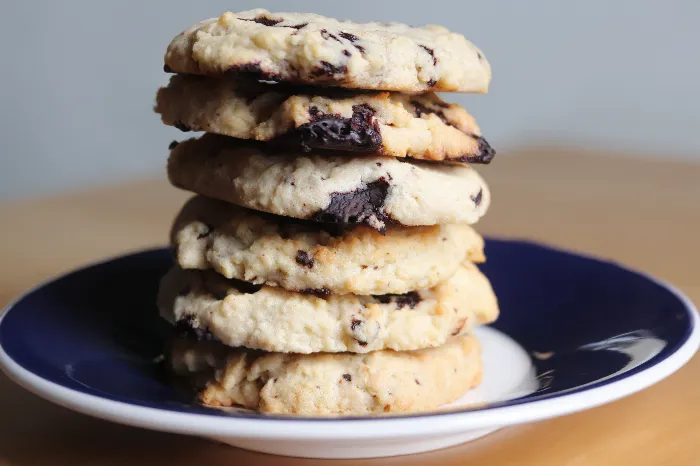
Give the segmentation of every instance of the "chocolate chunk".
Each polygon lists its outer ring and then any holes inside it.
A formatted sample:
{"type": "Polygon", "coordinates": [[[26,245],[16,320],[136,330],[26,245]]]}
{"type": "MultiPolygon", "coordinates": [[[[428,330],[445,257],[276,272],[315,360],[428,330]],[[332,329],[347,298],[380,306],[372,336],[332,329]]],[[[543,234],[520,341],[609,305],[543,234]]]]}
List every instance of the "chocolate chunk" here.
{"type": "Polygon", "coordinates": [[[363,347],[367,346],[368,343],[366,341],[358,340],[356,338],[357,343],[361,346],[363,347]]]}
{"type": "Polygon", "coordinates": [[[417,100],[413,100],[409,103],[414,106],[414,114],[420,118],[424,114],[434,114],[440,118],[444,124],[458,128],[455,124],[447,118],[443,111],[444,108],[449,108],[449,104],[441,101],[431,102],[431,105],[434,104],[439,108],[433,108],[429,106],[424,103],[417,100]]]}
{"type": "Polygon", "coordinates": [[[314,264],[314,260],[306,251],[302,250],[298,250],[295,259],[297,263],[308,268],[313,268],[314,264]]]}
{"type": "Polygon", "coordinates": [[[434,66],[435,65],[437,65],[437,58],[435,55],[434,50],[426,46],[422,45],[419,46],[422,48],[432,57],[434,66]]]}
{"type": "Polygon", "coordinates": [[[173,72],[171,68],[166,63],[163,67],[163,71],[167,73],[171,73],[173,72]]]}
{"type": "Polygon", "coordinates": [[[476,138],[479,145],[479,151],[481,160],[479,161],[482,163],[489,163],[496,156],[496,152],[488,142],[481,135],[476,138]]]}
{"type": "Polygon", "coordinates": [[[331,294],[330,290],[324,287],[325,288],[310,288],[299,290],[298,289],[298,293],[313,295],[319,298],[323,299],[327,298],[331,294]]]}
{"type": "Polygon", "coordinates": [[[183,132],[189,132],[193,129],[192,128],[186,125],[181,121],[180,122],[179,120],[174,123],[174,127],[175,127],[183,132]]]}
{"type": "Polygon", "coordinates": [[[310,220],[295,219],[290,217],[285,217],[267,213],[258,212],[259,215],[269,220],[277,223],[279,234],[282,238],[287,239],[295,235],[306,232],[324,231],[330,235],[336,237],[342,235],[345,230],[344,226],[336,224],[325,224],[310,220]]]}
{"type": "Polygon", "coordinates": [[[293,28],[299,30],[307,26],[309,24],[307,23],[301,23],[301,24],[289,26],[284,26],[282,27],[286,27],[293,28]]]}
{"type": "Polygon", "coordinates": [[[179,336],[199,341],[217,341],[216,337],[207,329],[200,328],[197,323],[195,318],[192,316],[187,316],[177,321],[174,328],[174,333],[179,336]]]}
{"type": "Polygon", "coordinates": [[[410,102],[412,106],[413,104],[414,110],[414,115],[419,118],[424,114],[436,113],[433,109],[431,109],[422,103],[416,100],[413,100],[410,102]]]}
{"type": "Polygon", "coordinates": [[[329,76],[333,77],[333,76],[346,73],[347,69],[346,65],[334,65],[326,61],[321,61],[321,67],[315,69],[312,73],[315,77],[329,76]]]}
{"type": "Polygon", "coordinates": [[[323,149],[368,152],[375,152],[381,147],[382,139],[378,124],[374,117],[375,111],[366,104],[353,106],[353,114],[349,119],[333,115],[324,115],[320,113],[317,107],[310,107],[309,112],[313,120],[301,126],[284,138],[288,140],[298,138],[298,143],[304,152],[314,149],[323,149]]]}
{"type": "Polygon", "coordinates": [[[417,100],[413,100],[409,103],[414,106],[414,113],[416,117],[420,118],[424,114],[434,114],[438,116],[445,124],[450,126],[454,126],[447,118],[439,107],[438,109],[432,108],[425,104],[417,100]]]}
{"type": "Polygon", "coordinates": [[[372,296],[381,303],[386,304],[393,302],[395,303],[397,309],[400,309],[408,305],[412,309],[414,309],[416,305],[420,303],[422,299],[418,292],[412,291],[404,294],[396,294],[376,295],[372,296]]]}
{"type": "Polygon", "coordinates": [[[350,382],[352,381],[352,376],[350,374],[346,373],[347,374],[343,374],[342,376],[345,381],[350,382]]]}
{"type": "Polygon", "coordinates": [[[353,43],[353,46],[358,49],[361,53],[365,53],[365,48],[362,46],[355,43],[355,42],[360,39],[355,35],[350,33],[345,32],[341,32],[340,31],[339,36],[353,43]]]}
{"type": "MultiPolygon", "coordinates": [[[[369,226],[375,226],[377,221],[382,222],[388,219],[382,209],[389,190],[389,183],[383,179],[379,179],[353,191],[342,193],[332,193],[328,206],[314,214],[312,220],[327,223],[352,224],[365,224],[369,226]]],[[[384,232],[386,228],[381,228],[379,232],[384,232]]]]}
{"type": "Polygon", "coordinates": [[[230,67],[227,71],[228,74],[237,75],[242,75],[256,80],[265,81],[277,82],[281,81],[281,76],[263,70],[259,63],[249,63],[230,67]]]}
{"type": "Polygon", "coordinates": [[[338,42],[342,42],[338,37],[333,34],[328,32],[326,29],[322,29],[320,32],[323,39],[327,40],[330,38],[338,42]]]}
{"type": "Polygon", "coordinates": [[[481,204],[483,196],[483,189],[480,189],[478,193],[474,196],[471,196],[472,201],[474,202],[475,206],[479,206],[481,204]]]}
{"type": "Polygon", "coordinates": [[[170,150],[173,150],[179,144],[178,141],[173,140],[168,146],[169,151],[170,150]]]}
{"type": "Polygon", "coordinates": [[[351,55],[351,53],[346,49],[342,52],[345,56],[350,57],[351,55]]]}
{"type": "Polygon", "coordinates": [[[434,87],[437,83],[438,82],[434,79],[431,79],[427,82],[427,86],[430,88],[434,87]]]}
{"type": "Polygon", "coordinates": [[[363,321],[353,318],[351,321],[351,330],[354,331],[358,328],[357,327],[363,324],[363,321]]]}
{"type": "Polygon", "coordinates": [[[267,26],[274,26],[279,23],[283,21],[282,19],[274,19],[263,16],[259,17],[257,17],[252,19],[238,18],[241,20],[246,21],[250,21],[267,26]]]}
{"type": "Polygon", "coordinates": [[[358,37],[355,35],[350,33],[344,32],[340,32],[339,35],[341,37],[350,41],[350,42],[354,42],[358,40],[358,37]]]}
{"type": "Polygon", "coordinates": [[[422,385],[421,384],[418,379],[415,379],[415,383],[418,385],[422,385]]]}
{"type": "Polygon", "coordinates": [[[478,152],[471,155],[467,155],[457,158],[450,160],[469,163],[476,163],[487,164],[491,162],[495,156],[496,152],[485,139],[481,136],[476,136],[475,138],[478,144],[478,152]]]}

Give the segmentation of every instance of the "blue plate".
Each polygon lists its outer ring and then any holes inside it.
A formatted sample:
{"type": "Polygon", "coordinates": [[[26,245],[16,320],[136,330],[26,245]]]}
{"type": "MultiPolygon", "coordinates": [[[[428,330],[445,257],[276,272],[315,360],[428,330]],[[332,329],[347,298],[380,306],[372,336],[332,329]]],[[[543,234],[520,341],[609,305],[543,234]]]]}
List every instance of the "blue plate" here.
{"type": "MultiPolygon", "coordinates": [[[[492,327],[512,338],[533,357],[531,363],[540,385],[533,393],[480,406],[442,412],[374,418],[311,419],[224,412],[199,406],[167,384],[158,361],[169,328],[158,316],[155,302],[158,280],[173,262],[167,249],[150,250],[117,258],[73,272],[33,289],[10,306],[0,322],[0,365],[19,383],[45,397],[87,413],[125,423],[203,435],[262,435],[276,429],[271,423],[319,426],[307,428],[307,435],[324,437],[328,423],[389,422],[440,418],[441,431],[455,435],[458,430],[484,428],[537,419],[570,412],[562,398],[572,397],[570,406],[580,403],[579,409],[615,399],[655,382],[677,369],[698,349],[697,315],[688,300],[668,286],[646,276],[611,263],[524,242],[489,239],[485,250],[489,261],[481,267],[492,283],[501,305],[501,316],[492,327]]],[[[285,426],[279,438],[298,437],[285,426]]],[[[366,432],[382,433],[368,424],[366,432]]]]}

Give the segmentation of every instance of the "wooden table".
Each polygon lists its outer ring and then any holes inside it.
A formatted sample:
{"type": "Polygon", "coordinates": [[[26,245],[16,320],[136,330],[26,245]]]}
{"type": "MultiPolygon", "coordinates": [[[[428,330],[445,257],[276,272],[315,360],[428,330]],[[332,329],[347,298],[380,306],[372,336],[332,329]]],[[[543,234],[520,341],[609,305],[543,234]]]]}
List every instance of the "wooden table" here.
{"type": "MultiPolygon", "coordinates": [[[[504,236],[526,237],[614,259],[652,273],[681,287],[694,301],[700,303],[700,165],[608,157],[551,149],[499,155],[494,164],[482,170],[494,193],[493,207],[479,227],[483,233],[504,236]]],[[[504,465],[700,465],[700,357],[695,357],[685,368],[652,388],[612,404],[552,420],[502,430],[470,444],[426,454],[351,463],[398,465],[448,465],[471,464],[504,465]]],[[[187,195],[169,187],[162,178],[114,186],[71,195],[0,204],[2,231],[0,247],[0,305],[34,283],[92,260],[148,246],[164,244],[169,222],[187,195]]],[[[323,465],[333,461],[294,459],[247,452],[201,440],[121,426],[83,416],[41,400],[0,376],[0,466],[11,465],[224,465],[323,465]]]]}

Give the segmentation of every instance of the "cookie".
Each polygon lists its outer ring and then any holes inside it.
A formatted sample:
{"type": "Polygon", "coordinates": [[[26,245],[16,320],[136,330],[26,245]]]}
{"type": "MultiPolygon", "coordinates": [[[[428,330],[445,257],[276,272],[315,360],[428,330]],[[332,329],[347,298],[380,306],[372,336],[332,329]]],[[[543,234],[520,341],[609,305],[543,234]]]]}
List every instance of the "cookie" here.
{"type": "Polygon", "coordinates": [[[307,151],[317,149],[368,152],[395,157],[473,163],[489,163],[496,153],[483,137],[474,119],[459,105],[446,103],[434,94],[412,95],[393,92],[370,92],[336,89],[312,89],[192,76],[177,75],[172,77],[168,86],[160,89],[157,94],[155,111],[160,114],[164,123],[185,130],[204,131],[238,138],[272,142],[287,148],[307,151]]]}
{"type": "Polygon", "coordinates": [[[261,213],[197,195],[188,201],[176,218],[171,233],[171,241],[178,264],[185,269],[214,269],[224,276],[254,283],[282,287],[288,290],[325,289],[334,294],[400,294],[433,286],[449,278],[463,261],[484,262],[483,238],[468,225],[458,224],[412,227],[389,226],[384,236],[369,227],[359,226],[338,231],[326,228],[322,224],[261,213]]]}
{"type": "Polygon", "coordinates": [[[337,20],[310,13],[271,13],[262,8],[238,13],[226,12],[219,17],[206,20],[187,29],[173,39],[165,55],[165,70],[170,72],[219,76],[225,74],[243,75],[266,81],[282,81],[365,89],[417,92],[433,91],[487,92],[491,77],[491,69],[481,51],[459,34],[437,25],[413,27],[397,23],[358,23],[337,20]]]}
{"type": "Polygon", "coordinates": [[[191,139],[176,145],[171,152],[168,164],[169,179],[174,186],[253,209],[289,217],[339,224],[364,224],[383,232],[388,222],[411,226],[453,223],[475,223],[486,211],[490,203],[490,193],[484,181],[471,166],[408,161],[391,157],[350,155],[330,157],[316,154],[291,153],[269,154],[266,145],[211,134],[207,134],[198,139],[191,139]]]}
{"type": "Polygon", "coordinates": [[[231,348],[212,342],[197,342],[186,338],[174,341],[168,357],[169,368],[176,374],[188,378],[198,389],[198,400],[207,406],[218,407],[242,407],[265,413],[308,415],[353,415],[426,411],[455,400],[480,383],[482,374],[481,351],[478,341],[471,335],[455,336],[441,347],[406,352],[380,351],[362,355],[349,353],[333,354],[324,353],[307,355],[268,353],[231,348]]]}
{"type": "Polygon", "coordinates": [[[277,287],[254,285],[243,281],[226,279],[212,271],[188,271],[175,267],[162,279],[158,302],[161,315],[183,332],[205,340],[216,340],[233,347],[241,346],[268,351],[302,353],[347,351],[361,353],[384,349],[410,350],[436,346],[444,343],[450,336],[471,330],[476,326],[493,322],[498,314],[498,305],[488,280],[473,264],[466,263],[448,280],[432,288],[401,294],[369,295],[333,295],[322,289],[293,292],[277,287]]]}

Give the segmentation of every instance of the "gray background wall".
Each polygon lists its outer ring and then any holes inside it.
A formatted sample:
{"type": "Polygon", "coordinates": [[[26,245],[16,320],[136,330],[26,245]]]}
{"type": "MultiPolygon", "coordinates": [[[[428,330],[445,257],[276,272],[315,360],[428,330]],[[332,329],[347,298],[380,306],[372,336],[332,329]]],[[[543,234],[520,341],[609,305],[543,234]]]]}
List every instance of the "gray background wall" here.
{"type": "Polygon", "coordinates": [[[626,0],[433,1],[332,0],[202,1],[56,1],[44,0],[5,2],[0,3],[0,40],[3,45],[0,79],[0,197],[47,193],[162,172],[170,139],[184,137],[176,130],[162,126],[151,109],[156,88],[168,79],[162,71],[162,55],[171,37],[195,21],[229,10],[237,11],[262,6],[274,11],[311,11],[347,19],[407,22],[411,24],[438,23],[461,32],[483,49],[495,72],[490,93],[485,96],[454,95],[447,98],[466,105],[477,118],[486,136],[502,152],[515,147],[545,142],[625,151],[642,156],[700,158],[700,3],[696,0],[626,0]]]}

